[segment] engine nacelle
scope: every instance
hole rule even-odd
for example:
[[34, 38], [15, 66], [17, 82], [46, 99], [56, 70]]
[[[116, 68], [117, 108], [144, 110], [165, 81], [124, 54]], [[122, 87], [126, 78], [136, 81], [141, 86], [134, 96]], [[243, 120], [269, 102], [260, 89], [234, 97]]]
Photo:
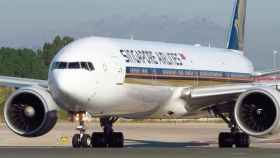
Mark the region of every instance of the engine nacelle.
[[237, 125], [239, 126], [241, 130], [250, 135], [256, 137], [264, 137], [273, 134], [278, 133], [280, 128], [280, 104], [279, 106], [280, 100], [280, 92], [275, 89], [268, 87], [264, 88], [259, 88], [250, 90], [240, 95], [235, 105], [234, 114]]
[[35, 137], [44, 135], [48, 132], [53, 128], [57, 121], [57, 106], [50, 94], [46, 89], [39, 87], [25, 87], [14, 92], [7, 100], [5, 104], [4, 111], [4, 115], [5, 121], [8, 127], [15, 133], [21, 136], [28, 137]]

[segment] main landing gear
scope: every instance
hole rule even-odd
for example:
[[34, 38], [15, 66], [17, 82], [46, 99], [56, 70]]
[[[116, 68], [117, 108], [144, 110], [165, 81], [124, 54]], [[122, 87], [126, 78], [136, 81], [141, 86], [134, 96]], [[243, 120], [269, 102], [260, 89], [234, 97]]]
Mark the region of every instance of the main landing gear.
[[103, 129], [103, 132], [96, 132], [92, 133], [91, 142], [93, 147], [99, 148], [106, 147], [120, 148], [124, 146], [124, 137], [122, 133], [120, 132], [114, 132], [113, 129], [113, 123], [117, 121], [118, 118], [114, 117], [103, 117], [105, 118], [100, 118], [100, 124]]
[[77, 129], [79, 132], [79, 134], [75, 134], [72, 139], [72, 146], [75, 148], [87, 148], [91, 147], [98, 148], [122, 148], [124, 145], [124, 137], [122, 133], [120, 132], [114, 132], [113, 127], [113, 123], [114, 123], [119, 119], [116, 117], [106, 117], [100, 118], [100, 124], [103, 129], [103, 132], [93, 132], [91, 136], [87, 134], [85, 134], [85, 130], [84, 121], [85, 113], [78, 113], [80, 114], [76, 114], [76, 118], [78, 118], [79, 122], [79, 127], [78, 125]]
[[229, 115], [229, 118], [228, 118], [217, 110], [215, 110], [214, 113], [218, 116], [222, 118], [228, 125], [231, 130], [231, 132], [223, 132], [219, 134], [218, 143], [220, 148], [231, 148], [235, 145], [236, 148], [249, 148], [250, 146], [250, 136], [245, 133], [241, 132], [235, 122], [232, 114]]

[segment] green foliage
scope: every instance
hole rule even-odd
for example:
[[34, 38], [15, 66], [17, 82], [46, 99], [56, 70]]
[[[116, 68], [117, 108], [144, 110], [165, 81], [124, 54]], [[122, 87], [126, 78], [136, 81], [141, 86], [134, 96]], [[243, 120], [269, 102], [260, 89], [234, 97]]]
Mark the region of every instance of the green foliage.
[[47, 79], [48, 68], [51, 61], [57, 52], [65, 46], [74, 40], [73, 38], [69, 37], [65, 37], [61, 38], [60, 36], [56, 36], [52, 43], [46, 43], [44, 44], [42, 49], [37, 50], [37, 52], [31, 49], [24, 48], [20, 49], [10, 48], [6, 48], [4, 47], [0, 48], [0, 75], [10, 76], [17, 77], [21, 77], [39, 79]]
[[68, 113], [65, 111], [61, 110], [58, 112], [59, 120], [68, 120], [69, 118]]
[[1, 113], [0, 117], [1, 115], [0, 120], [0, 124], [3, 120], [2, 116], [3, 114], [3, 107], [7, 98], [13, 91], [13, 89], [11, 88], [7, 88], [1, 87], [0, 90], [0, 115]]
[[39, 59], [37, 55], [33, 50], [24, 48], [25, 49], [21, 49], [7, 48], [2, 47], [0, 50], [0, 74], [3, 75], [8, 76], [21, 77], [39, 79], [46, 79], [47, 77], [47, 68], [43, 63], [41, 59]]

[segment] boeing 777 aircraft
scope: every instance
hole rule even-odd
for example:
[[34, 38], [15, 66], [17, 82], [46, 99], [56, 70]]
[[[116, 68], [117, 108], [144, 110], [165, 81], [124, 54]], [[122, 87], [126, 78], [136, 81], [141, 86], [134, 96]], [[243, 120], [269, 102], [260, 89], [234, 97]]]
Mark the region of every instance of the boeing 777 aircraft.
[[[276, 82], [264, 83], [255, 82], [255, 77], [276, 73], [277, 71], [259, 73], [255, 71], [252, 62], [244, 56], [244, 38], [246, 6], [246, 0], [235, 0], [233, 15], [229, 32], [227, 47], [221, 49], [169, 43], [94, 37], [84, 38], [73, 42], [57, 53], [52, 62], [50, 67], [47, 81], [22, 78], [0, 76], [0, 85], [17, 88], [15, 92], [10, 95], [5, 104], [4, 111], [5, 124], [15, 133], [24, 137], [36, 137], [44, 135], [52, 129], [57, 122], [57, 109], [64, 110], [75, 117], [79, 123], [77, 129], [80, 133], [73, 135], [72, 144], [74, 148], [85, 147], [124, 147], [124, 135], [120, 132], [114, 132], [112, 124], [120, 118], [134, 119], [157, 118], [179, 118], [207, 111], [223, 119], [228, 125], [230, 132], [226, 133], [219, 133], [219, 147], [250, 147], [249, 137], [264, 137], [280, 132], [280, 87]], [[100, 124], [103, 128], [103, 132], [94, 132], [90, 135], [86, 133], [84, 120], [87, 113], [100, 119]]]

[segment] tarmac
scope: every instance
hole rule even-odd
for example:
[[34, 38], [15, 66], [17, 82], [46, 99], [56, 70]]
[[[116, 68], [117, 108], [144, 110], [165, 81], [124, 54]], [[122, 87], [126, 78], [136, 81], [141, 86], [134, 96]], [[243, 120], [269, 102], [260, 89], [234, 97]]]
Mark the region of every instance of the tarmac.
[[[252, 144], [250, 149], [218, 149], [217, 139], [219, 132], [228, 130], [225, 124], [219, 123], [116, 123], [114, 130], [124, 132], [125, 138], [125, 148], [121, 149], [95, 149], [91, 148], [85, 149], [73, 149], [71, 146], [71, 139], [73, 134], [78, 132], [75, 129], [77, 123], [58, 123], [53, 130], [44, 136], [36, 138], [25, 138], [18, 136], [13, 133], [3, 124], [0, 130], [0, 157], [18, 157], [22, 158], [27, 157], [29, 158], [34, 157], [46, 157], [50, 158], [55, 157], [99, 157], [120, 157], [124, 158], [141, 157], [150, 157], [154, 158], [159, 157], [190, 157], [194, 158], [207, 157], [268, 157], [280, 157], [280, 135], [275, 135], [272, 137], [265, 139], [251, 139]], [[89, 134], [93, 131], [102, 131], [96, 122], [87, 125]]]

